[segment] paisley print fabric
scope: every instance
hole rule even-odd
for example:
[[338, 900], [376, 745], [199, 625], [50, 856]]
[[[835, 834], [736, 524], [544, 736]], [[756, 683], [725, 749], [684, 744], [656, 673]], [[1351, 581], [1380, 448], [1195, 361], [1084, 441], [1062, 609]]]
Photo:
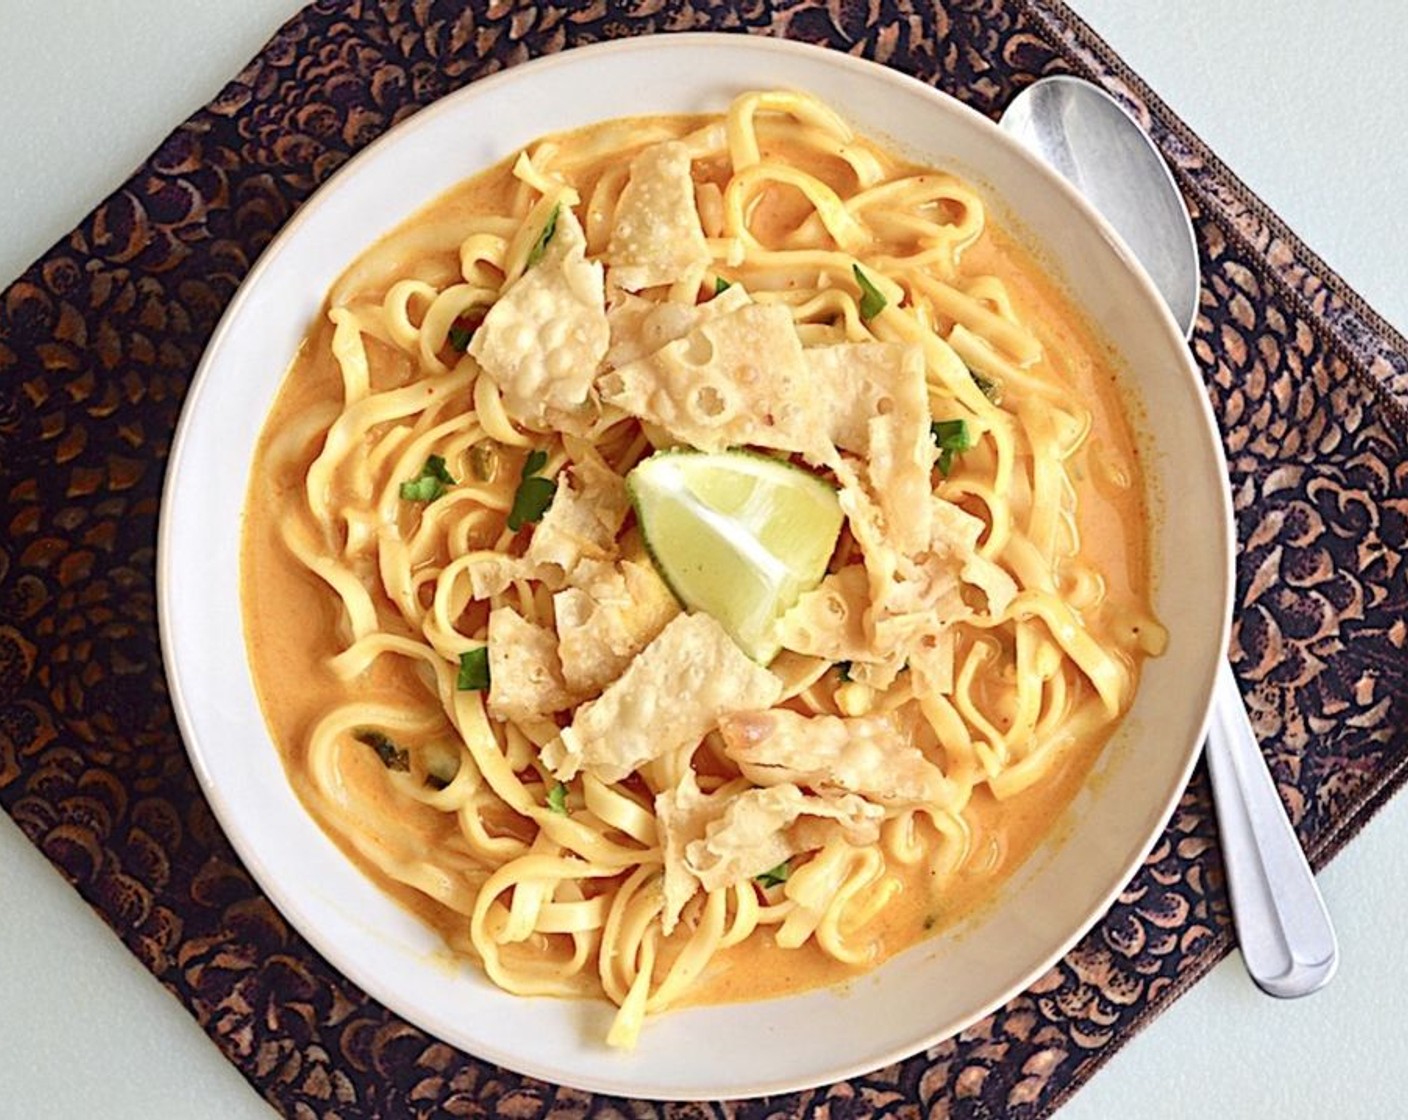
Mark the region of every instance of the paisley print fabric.
[[1103, 84], [1141, 119], [1167, 156], [1196, 216], [1204, 283], [1194, 348], [1226, 440], [1241, 540], [1234, 661], [1270, 766], [1313, 863], [1327, 861], [1408, 774], [1408, 454], [1408, 347], [1274, 217], [1085, 26], [1054, 0], [736, 0], [595, 0], [591, 2], [318, 2], [294, 18], [216, 100], [175, 131], [138, 172], [0, 298], [0, 803], [274, 1106], [287, 1116], [336, 1118], [484, 1115], [525, 1118], [839, 1115], [843, 1116], [1045, 1117], [1130, 1036], [1226, 953], [1232, 937], [1207, 783], [1200, 769], [1153, 853], [1106, 918], [1060, 963], [1002, 1010], [928, 1052], [857, 1080], [787, 1097], [706, 1107], [617, 1101], [532, 1081], [441, 1045], [372, 1001], [327, 965], [280, 917], [237, 861], [196, 787], [165, 691], [154, 614], [154, 544], [162, 475], [179, 408], [206, 339], [251, 263], [302, 201], [360, 147], [434, 99], [485, 74], [552, 51], [626, 35], [709, 28], [789, 37], [864, 55], [920, 77], [992, 116], [1037, 75], [1072, 71]]

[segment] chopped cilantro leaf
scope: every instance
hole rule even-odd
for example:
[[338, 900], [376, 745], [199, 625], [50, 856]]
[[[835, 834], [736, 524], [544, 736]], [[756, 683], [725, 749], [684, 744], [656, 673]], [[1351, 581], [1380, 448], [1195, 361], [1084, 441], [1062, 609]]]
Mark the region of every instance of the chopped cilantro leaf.
[[460, 654], [457, 682], [457, 691], [484, 691], [490, 687], [490, 675], [487, 646], [483, 646]]
[[553, 812], [563, 815], [568, 815], [567, 801], [568, 787], [560, 781], [554, 784], [548, 791], [546, 799], [548, 808]]
[[951, 473], [955, 454], [971, 449], [975, 444], [965, 419], [935, 421], [931, 425], [931, 435], [940, 452], [937, 463], [939, 470], [945, 478]]
[[778, 886], [786, 882], [790, 875], [790, 865], [786, 860], [775, 867], [755, 877], [757, 882], [766, 888]]
[[542, 231], [530, 251], [526, 263], [526, 268], [532, 268], [540, 262], [545, 254], [548, 245], [554, 235], [561, 207], [560, 203], [554, 207], [547, 220]]
[[371, 747], [386, 768], [393, 771], [408, 772], [410, 768], [408, 750], [399, 747], [382, 732], [368, 728], [360, 728], [354, 731], [353, 736], [357, 741]]
[[974, 445], [966, 419], [934, 421], [931, 425], [931, 435], [937, 446], [958, 451], [968, 450]]
[[714, 287], [714, 296], [720, 295], [731, 287], [732, 283], [722, 277], [716, 277]]
[[867, 321], [873, 318], [888, 306], [888, 301], [863, 272], [857, 263], [853, 268], [853, 272], [862, 294], [859, 306], [859, 311], [862, 319]]
[[456, 481], [447, 471], [444, 458], [438, 455], [431, 455], [427, 459], [419, 474], [415, 479], [401, 482], [399, 495], [402, 500], [428, 503], [436, 500], [444, 494], [447, 486], [455, 485]]
[[456, 353], [465, 353], [478, 327], [483, 323], [487, 310], [482, 307], [476, 307], [456, 318], [449, 329], [447, 339], [449, 345]]
[[522, 480], [515, 494], [514, 501], [507, 520], [508, 528], [512, 531], [517, 531], [523, 525], [539, 521], [555, 496], [556, 484], [554, 480], [538, 477], [530, 477]]
[[425, 503], [433, 502], [444, 493], [444, 486], [437, 480], [431, 477], [422, 476], [413, 481], [402, 482], [399, 491], [399, 495], [402, 500]]
[[507, 520], [509, 531], [516, 531], [525, 524], [539, 521], [555, 496], [556, 480], [538, 477], [538, 473], [547, 463], [547, 452], [537, 448], [529, 454], [524, 464], [520, 479]]

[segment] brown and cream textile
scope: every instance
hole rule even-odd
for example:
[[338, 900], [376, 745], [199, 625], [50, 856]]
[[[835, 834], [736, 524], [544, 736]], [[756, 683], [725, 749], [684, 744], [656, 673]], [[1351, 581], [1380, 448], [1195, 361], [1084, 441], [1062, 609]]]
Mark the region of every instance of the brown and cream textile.
[[879, 0], [597, 0], [593, 2], [318, 2], [297, 15], [212, 103], [176, 130], [137, 172], [0, 298], [0, 803], [275, 1107], [288, 1116], [341, 1118], [487, 1114], [514, 1117], [789, 1116], [827, 1106], [831, 1116], [1037, 1117], [1049, 1114], [1114, 1051], [1225, 954], [1232, 938], [1206, 778], [1200, 769], [1151, 857], [1106, 918], [1056, 967], [998, 1013], [920, 1056], [843, 1084], [778, 1099], [711, 1106], [626, 1103], [539, 1083], [458, 1053], [397, 1018], [328, 966], [280, 917], [237, 861], [203, 800], [179, 738], [162, 676], [154, 607], [155, 536], [160, 488], [177, 414], [206, 340], [254, 259], [304, 199], [358, 149], [429, 102], [481, 76], [549, 52], [625, 35], [707, 29], [784, 36], [870, 57], [932, 83], [992, 117], [1037, 75], [1071, 71], [1101, 83], [1137, 114], [1169, 159], [1196, 218], [1204, 281], [1194, 351], [1224, 431], [1241, 538], [1235, 664], [1265, 751], [1313, 863], [1325, 862], [1401, 784], [1408, 768], [1408, 346], [1279, 222], [1085, 26], [1055, 0], [978, 0], [941, 4]]

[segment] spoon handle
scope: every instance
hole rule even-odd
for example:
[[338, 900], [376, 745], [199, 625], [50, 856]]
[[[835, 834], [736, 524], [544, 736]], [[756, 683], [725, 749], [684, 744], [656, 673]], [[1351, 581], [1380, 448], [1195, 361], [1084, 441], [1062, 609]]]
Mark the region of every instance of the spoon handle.
[[1338, 962], [1337, 942], [1326, 907], [1259, 748], [1229, 662], [1220, 662], [1206, 748], [1237, 937], [1247, 970], [1262, 991], [1284, 999], [1314, 993], [1332, 978]]

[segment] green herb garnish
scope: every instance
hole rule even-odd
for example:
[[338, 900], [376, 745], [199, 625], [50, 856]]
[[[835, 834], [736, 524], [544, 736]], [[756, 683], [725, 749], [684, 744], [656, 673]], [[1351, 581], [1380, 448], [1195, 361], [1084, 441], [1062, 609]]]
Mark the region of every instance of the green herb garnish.
[[446, 487], [455, 485], [456, 481], [447, 471], [444, 458], [438, 455], [431, 455], [427, 459], [419, 474], [415, 479], [401, 482], [399, 493], [401, 500], [429, 503], [439, 498], [445, 493]]
[[770, 888], [778, 886], [786, 882], [790, 875], [790, 865], [788, 861], [784, 861], [775, 867], [755, 877], [757, 882], [765, 888]]
[[931, 423], [931, 435], [940, 452], [937, 462], [938, 468], [945, 478], [950, 474], [956, 454], [971, 449], [975, 444], [965, 419], [938, 421]]
[[554, 480], [538, 477], [530, 477], [522, 480], [515, 494], [514, 503], [509, 515], [507, 523], [510, 531], [516, 531], [524, 524], [535, 523], [540, 520], [555, 495], [556, 484]]
[[540, 449], [531, 452], [525, 461], [520, 479], [507, 520], [509, 531], [516, 531], [525, 524], [538, 522], [551, 503], [556, 489], [556, 482], [552, 479], [540, 477], [538, 473], [547, 463], [547, 453]]
[[460, 654], [457, 681], [457, 691], [486, 691], [490, 686], [490, 673], [487, 646], [480, 647]]
[[554, 207], [547, 220], [542, 231], [530, 251], [526, 263], [526, 268], [532, 268], [543, 259], [548, 245], [555, 233], [561, 205], [559, 202]]
[[862, 319], [867, 321], [873, 318], [888, 306], [888, 302], [885, 297], [866, 276], [858, 264], [854, 264], [853, 272], [862, 294], [859, 306], [859, 311]]
[[568, 815], [567, 801], [568, 787], [560, 781], [554, 784], [548, 791], [546, 799], [548, 808], [553, 812], [564, 816]]
[[406, 749], [400, 748], [382, 732], [368, 728], [359, 728], [353, 732], [353, 737], [359, 742], [371, 747], [386, 768], [393, 771], [408, 772], [410, 768], [409, 753]]
[[714, 287], [714, 296], [720, 295], [731, 287], [733, 283], [721, 277], [716, 277]]
[[453, 322], [448, 332], [447, 340], [451, 348], [458, 353], [465, 353], [477, 329], [483, 323], [486, 313], [484, 308], [479, 307], [457, 317]]

